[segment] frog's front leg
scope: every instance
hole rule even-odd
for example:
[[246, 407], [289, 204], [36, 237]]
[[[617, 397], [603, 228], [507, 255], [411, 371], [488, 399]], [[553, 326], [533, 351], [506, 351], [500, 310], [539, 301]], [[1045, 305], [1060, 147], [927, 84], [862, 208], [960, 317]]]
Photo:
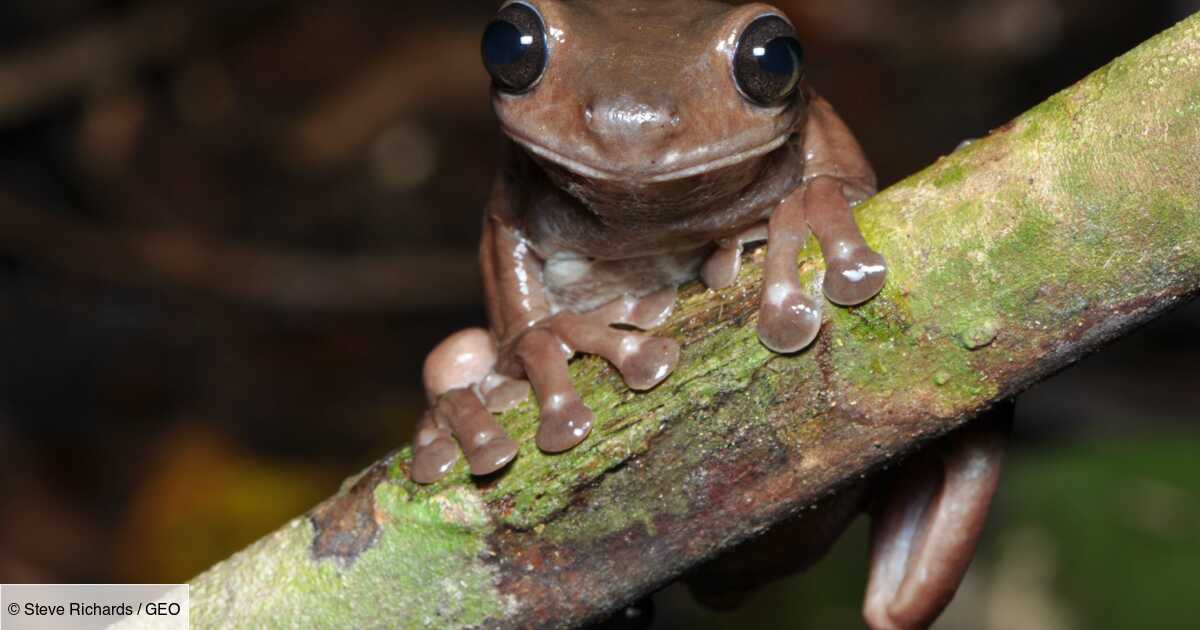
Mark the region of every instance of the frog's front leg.
[[[456, 333], [438, 345], [426, 359], [423, 372], [425, 388], [432, 408], [423, 418], [413, 442], [414, 457], [410, 475], [417, 483], [433, 483], [446, 474], [459, 455], [450, 438], [454, 438], [465, 454], [473, 474], [484, 475], [500, 469], [515, 457], [518, 449], [491, 415], [492, 410], [499, 410], [526, 397], [529, 390], [516, 380], [523, 376], [523, 364], [500, 360], [513, 354], [514, 343], [501, 350], [496, 338], [519, 339], [539, 321], [547, 317], [549, 309], [541, 283], [542, 262], [523, 239], [511, 227], [509, 180], [501, 176], [494, 188], [485, 220], [480, 255], [492, 331], [470, 329]], [[501, 370], [502, 362], [512, 366], [508, 371]]]
[[805, 127], [805, 180], [803, 205], [805, 220], [818, 239], [827, 266], [823, 286], [825, 295], [834, 303], [847, 306], [861, 304], [877, 294], [885, 281], [887, 270], [883, 257], [867, 245], [853, 215], [850, 202], [863, 200], [875, 192], [876, 183], [875, 176], [856, 139], [827, 101], [813, 93], [810, 97], [809, 118]]
[[[622, 311], [626, 300], [618, 300], [614, 303], [592, 312], [580, 314], [566, 312], [556, 315], [550, 323], [551, 329], [571, 347], [578, 351], [603, 357], [617, 368], [627, 386], [638, 391], [648, 390], [657, 385], [672, 372], [677, 363], [679, 352], [678, 344], [673, 339], [613, 328], [614, 324], [630, 325], [645, 329], [652, 326], [635, 306], [627, 317]], [[675, 291], [672, 287], [633, 303], [640, 305], [659, 302], [664, 294], [674, 299]], [[649, 322], [658, 321], [659, 308]]]
[[768, 244], [764, 266], [758, 330], [761, 341], [771, 350], [782, 353], [795, 352], [807, 347], [818, 333], [821, 321], [821, 305], [805, 293], [798, 280], [796, 258], [807, 242], [811, 229], [817, 236], [827, 263], [825, 292], [831, 301], [844, 305], [858, 304], [877, 294], [887, 273], [883, 259], [866, 245], [858, 229], [843, 190], [843, 181], [821, 175], [785, 198], [772, 213], [766, 226], [756, 225], [718, 243], [718, 247], [703, 264], [702, 277], [707, 286], [718, 289], [730, 285], [737, 277], [742, 249], [745, 244], [766, 239]]
[[786, 353], [798, 351], [809, 345], [817, 335], [821, 324], [820, 304], [805, 293], [799, 282], [797, 270], [797, 256], [808, 239], [809, 231], [804, 214], [804, 189], [800, 189], [784, 199], [771, 215], [768, 228], [768, 245], [763, 269], [762, 292], [758, 324], [758, 331], [761, 342], [775, 352]]
[[807, 240], [810, 228], [816, 236], [826, 263], [823, 291], [829, 300], [840, 305], [858, 305], [878, 294], [886, 278], [887, 270], [883, 257], [867, 245], [853, 215], [850, 199], [861, 200], [874, 192], [875, 176], [854, 137], [825, 100], [811, 94], [809, 118], [805, 127], [805, 183], [780, 203], [770, 218], [759, 325], [760, 338], [766, 346], [778, 352], [794, 352], [806, 347], [815, 337], [820, 325], [820, 305], [804, 294], [799, 286], [795, 265], [796, 256]]
[[[775, 208], [766, 224], [757, 224], [717, 243], [717, 248], [706, 260], [700, 273], [707, 287], [718, 289], [731, 285], [736, 279], [740, 266], [741, 253], [745, 244], [766, 240], [768, 244], [764, 265], [758, 329], [760, 340], [771, 350], [782, 353], [795, 352], [808, 346], [818, 333], [821, 321], [821, 308], [819, 303], [805, 293], [798, 280], [796, 258], [810, 235], [808, 214], [810, 205], [828, 202], [819, 196], [824, 193], [824, 186], [819, 184], [816, 196], [810, 186], [801, 187], [789, 195]], [[818, 236], [828, 231], [825, 222], [818, 222], [823, 231]], [[822, 217], [826, 213], [817, 209]]]
[[768, 230], [768, 246], [763, 272], [763, 286], [758, 329], [760, 339], [768, 348], [781, 353], [795, 352], [808, 346], [818, 333], [821, 322], [821, 304], [805, 293], [799, 283], [796, 265], [797, 256], [806, 243], [811, 230], [816, 235], [826, 262], [824, 292], [831, 302], [842, 305], [857, 305], [877, 294], [886, 278], [886, 266], [882, 257], [867, 245], [856, 223], [844, 190], [849, 184], [833, 176], [818, 176], [785, 198], [771, 215]]
[[594, 418], [592, 413], [580, 399], [569, 378], [567, 362], [577, 352], [597, 355], [607, 360], [616, 367], [629, 387], [636, 390], [650, 389], [667, 377], [678, 363], [679, 345], [673, 340], [615, 328], [613, 323], [645, 327], [660, 319], [663, 294], [674, 296], [673, 288], [640, 300], [619, 299], [599, 309], [585, 313], [561, 312], [539, 323], [516, 341], [514, 354], [532, 385], [540, 406], [539, 428], [536, 440], [540, 450], [553, 453], [569, 450], [579, 444], [589, 433]]
[[826, 263], [826, 271], [823, 284], [824, 294], [835, 304], [850, 306], [860, 304], [875, 296], [882, 287], [886, 277], [887, 268], [883, 257], [868, 246], [856, 222], [844, 191], [845, 183], [836, 177], [822, 176], [814, 179], [806, 186], [804, 206], [807, 222], [817, 237]]
[[463, 448], [473, 474], [488, 474], [505, 466], [518, 451], [488, 411], [498, 411], [528, 395], [522, 377], [532, 385], [540, 410], [537, 446], [546, 452], [562, 452], [579, 444], [590, 432], [593, 416], [572, 385], [567, 368], [569, 359], [577, 352], [596, 354], [613, 363], [631, 389], [653, 388], [674, 370], [680, 352], [676, 341], [613, 327], [618, 324], [644, 330], [662, 324], [676, 299], [673, 286], [639, 298], [625, 296], [585, 313], [563, 311], [550, 316], [542, 280], [543, 263], [516, 231], [490, 218], [485, 226], [481, 255], [493, 329], [502, 342], [479, 328], [460, 332], [439, 345], [426, 361], [425, 383], [434, 408], [423, 420], [414, 442], [413, 480], [428, 484], [442, 477], [459, 457], [451, 437]]
[[575, 446], [587, 436], [592, 426], [593, 414], [583, 403], [571, 383], [567, 366], [576, 349], [562, 336], [566, 328], [555, 325], [543, 281], [545, 263], [504, 213], [507, 207], [501, 206], [486, 220], [481, 255], [491, 323], [493, 330], [502, 343], [495, 372], [511, 378], [527, 378], [532, 386], [540, 409], [537, 441], [538, 447], [549, 452], [559, 452]]

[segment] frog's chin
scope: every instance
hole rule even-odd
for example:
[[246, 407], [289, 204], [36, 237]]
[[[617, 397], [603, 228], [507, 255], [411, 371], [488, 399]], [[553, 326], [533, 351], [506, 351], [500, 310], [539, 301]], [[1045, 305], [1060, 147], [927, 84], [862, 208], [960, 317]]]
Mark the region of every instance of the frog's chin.
[[670, 182], [698, 176], [750, 161], [774, 151], [786, 143], [792, 134], [783, 134], [764, 144], [729, 154], [713, 160], [670, 170], [663, 170], [639, 164], [631, 164], [619, 169], [598, 167], [586, 164], [536, 142], [509, 132], [509, 137], [536, 158], [555, 165], [583, 178], [632, 184], [637, 185]]

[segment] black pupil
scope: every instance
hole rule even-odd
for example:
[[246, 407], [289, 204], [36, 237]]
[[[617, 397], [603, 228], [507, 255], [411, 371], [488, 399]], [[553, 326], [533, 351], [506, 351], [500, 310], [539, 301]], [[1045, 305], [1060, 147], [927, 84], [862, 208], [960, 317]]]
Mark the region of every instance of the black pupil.
[[534, 43], [532, 37], [523, 35], [517, 27], [506, 21], [498, 20], [491, 23], [485, 31], [483, 42], [483, 53], [486, 61], [497, 66], [511, 65], [521, 60], [530, 46]]
[[779, 37], [772, 40], [765, 46], [761, 48], [755, 48], [753, 52], [758, 61], [760, 68], [766, 72], [783, 77], [789, 77], [795, 72], [798, 59], [799, 44], [795, 39], [788, 37]]

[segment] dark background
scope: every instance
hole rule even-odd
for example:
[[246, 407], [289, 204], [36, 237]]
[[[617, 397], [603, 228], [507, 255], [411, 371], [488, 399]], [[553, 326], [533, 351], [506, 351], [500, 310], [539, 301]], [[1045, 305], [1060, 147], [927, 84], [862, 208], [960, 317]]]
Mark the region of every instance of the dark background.
[[[476, 50], [494, 2], [7, 0], [0, 5], [0, 582], [170, 582], [184, 580], [333, 493], [341, 479], [406, 441], [423, 402], [419, 387], [420, 359], [442, 336], [483, 319], [473, 251], [498, 139]], [[1188, 627], [1199, 613], [1200, 477], [1195, 405], [1200, 401], [1200, 308], [1176, 311], [1025, 395], [1018, 405], [1017, 446], [980, 558], [942, 628], [1067, 628]], [[806, 47], [810, 79], [855, 130], [886, 185], [927, 165], [965, 139], [978, 137], [1199, 8], [1199, 0], [798, 0], [778, 3], [794, 18]], [[697, 609], [678, 586], [659, 595], [658, 628], [742, 625], [826, 628], [855, 627], [863, 580], [864, 533], [860, 524], [813, 574], [767, 588], [740, 613], [718, 615]]]

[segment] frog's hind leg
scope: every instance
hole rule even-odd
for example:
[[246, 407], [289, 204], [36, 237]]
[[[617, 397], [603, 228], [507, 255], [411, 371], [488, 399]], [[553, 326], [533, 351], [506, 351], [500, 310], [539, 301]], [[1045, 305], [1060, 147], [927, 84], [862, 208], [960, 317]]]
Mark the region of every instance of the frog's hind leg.
[[[476, 390], [491, 374], [497, 358], [494, 340], [486, 330], [475, 328], [457, 332], [437, 346], [426, 359], [423, 372], [424, 384], [433, 409], [422, 418], [413, 444], [414, 454], [411, 474], [414, 482], [431, 484], [441, 478], [458, 459], [460, 447], [465, 454], [473, 474], [484, 475], [500, 469], [515, 457], [518, 447], [504, 432], [484, 406]], [[456, 446], [450, 437], [459, 441]]]
[[827, 176], [814, 178], [807, 186], [804, 203], [807, 222], [819, 241], [827, 267], [824, 280], [824, 291], [829, 300], [840, 305], [851, 306], [863, 303], [878, 293], [886, 278], [887, 267], [883, 257], [868, 246], [856, 222], [843, 190], [845, 184], [839, 179]]
[[998, 484], [1011, 414], [1011, 403], [1007, 403], [935, 447], [937, 452], [920, 455], [900, 468], [899, 476], [872, 514], [870, 573], [863, 614], [871, 630], [903, 630], [928, 627], [951, 600], [968, 568], [984, 526], [991, 500]]

